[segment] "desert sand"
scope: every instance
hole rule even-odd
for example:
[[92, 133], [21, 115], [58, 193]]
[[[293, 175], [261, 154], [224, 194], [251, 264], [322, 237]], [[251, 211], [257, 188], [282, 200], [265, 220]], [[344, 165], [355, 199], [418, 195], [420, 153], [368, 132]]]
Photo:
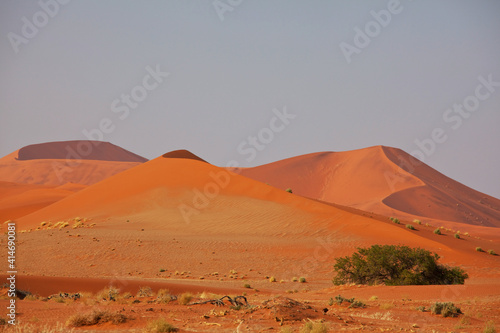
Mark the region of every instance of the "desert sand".
[[[231, 170], [215, 166], [187, 151], [174, 151], [146, 162], [109, 144], [98, 145], [103, 148], [74, 167], [71, 180], [62, 184], [41, 167], [60, 160], [63, 145], [50, 143], [17, 152], [0, 159], [0, 214], [3, 219], [15, 221], [18, 233], [18, 288], [40, 296], [18, 301], [18, 320], [26, 327], [62, 327], [71, 315], [97, 309], [121, 313], [129, 319], [121, 324], [106, 323], [75, 329], [89, 331], [142, 332], [149, 321], [164, 317], [182, 332], [277, 332], [288, 325], [297, 331], [309, 320], [322, 320], [332, 332], [347, 330], [438, 332], [479, 332], [491, 321], [498, 322], [500, 315], [500, 265], [498, 256], [476, 251], [476, 247], [500, 251], [500, 201], [458, 183], [421, 163], [410, 169], [401, 159], [409, 159], [407, 154], [397, 149], [379, 146], [350, 152], [309, 154], [254, 168]], [[470, 276], [464, 285], [442, 286], [333, 286], [333, 259], [374, 244], [400, 244], [424, 248], [438, 254], [442, 263], [462, 267]], [[415, 310], [419, 306], [430, 307], [435, 301], [452, 301], [465, 313], [458, 318], [446, 318]], [[140, 297], [136, 293], [146, 285], [154, 293], [167, 288], [175, 297], [189, 291], [194, 297], [187, 306], [175, 300], [165, 304], [158, 303], [155, 295]], [[191, 303], [215, 297], [209, 295], [247, 296], [250, 306], [235, 307]], [[362, 300], [368, 307], [358, 309], [327, 302], [338, 294]], [[99, 298], [96, 294], [109, 285], [133, 296], [112, 301]], [[85, 294], [81, 299], [56, 301], [45, 297], [60, 292]], [[401, 224], [393, 223], [388, 217], [399, 217]], [[0, 301], [3, 307], [10, 300], [4, 295]], [[1, 253], [0, 260], [7, 262], [6, 253]], [[37, 162], [35, 166], [15, 163]], [[442, 235], [434, 234], [435, 228], [440, 228]], [[453, 237], [458, 230], [461, 239]], [[397, 182], [387, 182], [397, 176]]]

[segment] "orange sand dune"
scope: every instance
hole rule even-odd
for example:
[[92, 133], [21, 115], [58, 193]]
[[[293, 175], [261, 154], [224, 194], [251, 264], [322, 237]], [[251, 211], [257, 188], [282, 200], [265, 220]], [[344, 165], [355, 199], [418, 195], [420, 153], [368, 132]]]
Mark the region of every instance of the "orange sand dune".
[[58, 187], [44, 185], [22, 184], [13, 183], [0, 181], [0, 222], [16, 219], [40, 209], [60, 200], [72, 194], [86, 186], [75, 184], [70, 184]]
[[108, 177], [143, 163], [146, 159], [106, 142], [88, 141], [65, 141], [47, 143], [27, 146], [0, 159], [0, 181], [14, 182], [28, 184], [39, 184], [56, 186], [63, 185], [69, 182], [87, 185], [96, 183]]
[[[374, 244], [401, 244], [424, 247], [440, 254], [445, 262], [464, 265], [479, 272], [484, 267], [493, 267], [498, 259], [473, 251], [476, 245], [484, 246], [485, 241], [472, 239], [456, 240], [450, 237], [434, 235], [430, 228], [418, 227], [419, 231], [411, 231], [400, 225], [353, 213], [280, 190], [265, 184], [195, 159], [160, 157], [108, 178], [55, 203], [17, 220], [18, 231], [33, 229], [20, 235], [25, 242], [19, 260], [26, 265], [19, 273], [58, 276], [102, 277], [106, 276], [157, 277], [162, 266], [192, 272], [191, 276], [208, 278], [213, 271], [228, 271], [237, 267], [257, 277], [255, 269], [291, 279], [292, 276], [310, 276], [323, 281], [330, 281], [332, 258], [351, 253], [356, 247]], [[69, 221], [67, 228], [36, 230], [42, 221]], [[90, 219], [95, 226], [80, 228], [72, 225], [75, 216]], [[488, 274], [498, 274], [497, 270], [489, 270]], [[30, 253], [38, 253], [35, 259]]]
[[252, 168], [233, 170], [243, 175], [267, 183], [282, 189], [291, 188], [294, 193], [311, 198], [383, 214], [387, 216], [424, 218], [486, 226], [500, 227], [500, 200], [473, 190], [449, 178], [398, 149], [380, 146], [345, 152], [327, 152], [304, 155]]

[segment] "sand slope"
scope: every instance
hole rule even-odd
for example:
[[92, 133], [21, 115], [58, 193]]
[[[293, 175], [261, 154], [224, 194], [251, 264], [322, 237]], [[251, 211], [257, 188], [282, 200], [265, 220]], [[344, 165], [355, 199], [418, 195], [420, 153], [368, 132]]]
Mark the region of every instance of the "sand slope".
[[56, 186], [63, 185], [69, 182], [88, 185], [96, 183], [106, 178], [147, 161], [146, 159], [107, 142], [87, 141], [65, 141], [45, 143], [27, 146], [0, 159], [0, 181], [28, 184], [39, 184]]
[[[458, 243], [451, 237], [433, 235], [430, 228], [412, 231], [388, 221], [352, 213], [317, 201], [301, 197], [212, 165], [195, 158], [160, 157], [103, 180], [55, 203], [17, 220], [18, 230], [34, 230], [24, 234], [24, 253], [40, 253], [36, 259], [29, 255], [21, 256], [32, 274], [52, 276], [123, 276], [156, 277], [160, 265], [190, 272], [200, 276], [215, 271], [228, 271], [235, 267], [243, 267], [246, 271], [253, 267], [275, 274], [291, 276], [311, 276], [328, 281], [333, 257], [351, 253], [356, 247], [374, 244], [402, 244], [424, 247], [443, 255], [443, 261], [468, 266], [478, 262], [474, 247], [478, 241], [469, 240]], [[36, 230], [44, 220], [51, 222], [66, 221], [70, 224], [65, 228]], [[87, 220], [84, 228], [72, 229], [76, 216]], [[479, 266], [490, 265], [496, 258], [489, 256]]]
[[400, 149], [379, 146], [363, 149], [345, 152], [327, 152], [304, 155], [256, 167], [236, 170], [240, 174], [272, 185], [282, 189], [290, 188], [297, 194], [324, 201], [349, 206], [367, 211], [371, 211], [389, 216], [417, 217], [485, 226], [500, 227], [500, 200], [476, 191], [445, 176], [428, 166], [418, 161]]

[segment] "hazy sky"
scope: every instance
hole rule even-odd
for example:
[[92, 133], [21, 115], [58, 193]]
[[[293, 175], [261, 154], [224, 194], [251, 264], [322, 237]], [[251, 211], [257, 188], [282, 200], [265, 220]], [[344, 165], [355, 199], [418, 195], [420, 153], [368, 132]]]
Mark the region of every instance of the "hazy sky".
[[500, 198], [500, 1], [280, 1], [258, 0], [176, 1], [131, 1], [45, 0], [35, 1], [1, 0], [0, 9], [0, 157], [28, 144], [86, 138], [85, 131], [148, 158], [153, 158], [168, 151], [184, 148], [219, 166], [236, 159], [242, 166], [252, 166], [310, 152], [351, 150], [376, 145], [394, 146], [414, 154], [439, 171], [471, 187]]

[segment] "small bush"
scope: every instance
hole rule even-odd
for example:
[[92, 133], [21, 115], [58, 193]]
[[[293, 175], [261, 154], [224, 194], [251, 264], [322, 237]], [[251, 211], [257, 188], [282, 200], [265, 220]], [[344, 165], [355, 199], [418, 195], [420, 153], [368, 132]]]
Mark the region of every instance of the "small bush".
[[124, 323], [127, 319], [125, 315], [118, 313], [114, 313], [107, 311], [94, 310], [94, 311], [84, 314], [76, 314], [72, 316], [67, 320], [66, 325], [69, 326], [74, 327], [89, 326], [109, 322], [116, 324]]
[[331, 306], [334, 304], [334, 299], [332, 298], [331, 297], [328, 301], [328, 305]]
[[423, 224], [422, 223], [420, 220], [416, 219], [414, 219], [413, 222], [418, 224], [419, 225]]
[[148, 322], [147, 329], [148, 332], [156, 333], [171, 332], [177, 332], [178, 328], [175, 327], [171, 324], [167, 322], [165, 318], [161, 318]]
[[406, 224], [406, 228], [410, 230], [415, 230], [415, 229], [412, 225], [408, 224]]
[[142, 286], [144, 287], [140, 287], [136, 296], [140, 298], [145, 297], [149, 297], [153, 296], [153, 292], [151, 288], [152, 287], [146, 286]]
[[304, 277], [300, 277], [299, 280], [300, 283], [306, 283], [306, 278]]
[[477, 247], [474, 249], [478, 252], [484, 252], [482, 248], [481, 247]]
[[348, 308], [365, 308], [366, 306], [367, 305], [362, 302], [358, 300], [356, 300], [354, 301], [350, 304]]
[[269, 279], [269, 282], [276, 282], [276, 278], [273, 276], [272, 275]]
[[372, 301], [378, 300], [378, 296], [371, 296], [369, 300]]
[[426, 312], [426, 310], [425, 306], [419, 306], [415, 309], [418, 311], [422, 312]]
[[164, 272], [167, 270], [162, 268], [158, 271], [160, 272]]
[[328, 329], [326, 325], [323, 323], [318, 321], [312, 322], [314, 321], [307, 321], [301, 328], [299, 332], [302, 333], [327, 333]]
[[442, 234], [440, 229], [438, 228], [434, 230], [434, 234], [441, 235]]
[[157, 302], [160, 303], [166, 304], [170, 302], [172, 299], [172, 297], [169, 290], [167, 289], [159, 289], [157, 293]]
[[432, 314], [436, 314], [437, 315], [441, 314], [444, 317], [455, 317], [462, 313], [460, 309], [450, 302], [444, 303], [437, 302], [432, 305], [430, 309]]
[[182, 305], [187, 305], [192, 299], [193, 295], [191, 293], [187, 292], [182, 294], [178, 297], [178, 303]]
[[291, 188], [287, 188], [285, 191], [289, 193], [293, 193], [292, 189]]
[[460, 234], [459, 233], [455, 233], [454, 236], [456, 239], [460, 239]]
[[245, 288], [249, 288], [250, 289], [251, 288], [250, 284], [247, 283], [246, 285], [245, 283], [243, 287]]
[[491, 249], [487, 251], [490, 255], [496, 255], [495, 251]]
[[119, 290], [112, 286], [109, 287], [104, 289], [97, 293], [97, 295], [96, 295], [99, 300], [116, 300], [119, 294]]
[[494, 322], [492, 321], [488, 321], [490, 322], [487, 322], [483, 331], [483, 333], [496, 333], [496, 330], [494, 326]]
[[297, 277], [293, 277], [292, 280], [292, 282], [298, 282], [298, 278]]
[[393, 221], [393, 222], [397, 224], [400, 224], [400, 220], [397, 218], [395, 218], [391, 220]]
[[385, 303], [380, 305], [380, 309], [384, 310], [388, 310], [394, 308], [394, 304], [390, 303]]

